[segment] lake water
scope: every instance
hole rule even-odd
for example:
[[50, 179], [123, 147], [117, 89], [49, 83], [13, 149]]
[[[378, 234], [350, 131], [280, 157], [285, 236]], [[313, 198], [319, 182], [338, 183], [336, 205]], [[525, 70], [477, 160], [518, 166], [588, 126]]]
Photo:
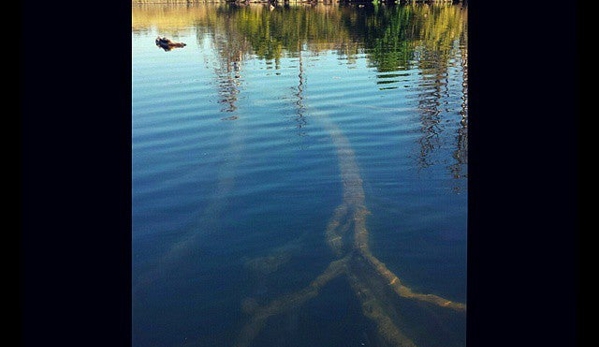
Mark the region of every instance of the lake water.
[[[460, 5], [343, 5], [239, 6], [218, 3], [187, 5], [132, 5], [132, 180], [133, 223], [132, 238], [132, 346], [390, 346], [449, 347], [466, 345], [467, 135], [467, 8]], [[154, 44], [158, 35], [187, 44], [167, 51]]]

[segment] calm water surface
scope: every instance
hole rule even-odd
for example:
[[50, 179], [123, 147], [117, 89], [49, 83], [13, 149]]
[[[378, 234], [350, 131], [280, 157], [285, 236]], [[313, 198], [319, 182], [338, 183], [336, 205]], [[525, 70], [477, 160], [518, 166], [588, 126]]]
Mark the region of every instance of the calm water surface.
[[[458, 5], [366, 7], [330, 5], [278, 7], [271, 9], [259, 4], [242, 7], [223, 4], [202, 4], [190, 6], [134, 5], [132, 22], [133, 252], [133, 346], [465, 346], [467, 172], [467, 9]], [[167, 51], [154, 45], [157, 35], [187, 44]]]

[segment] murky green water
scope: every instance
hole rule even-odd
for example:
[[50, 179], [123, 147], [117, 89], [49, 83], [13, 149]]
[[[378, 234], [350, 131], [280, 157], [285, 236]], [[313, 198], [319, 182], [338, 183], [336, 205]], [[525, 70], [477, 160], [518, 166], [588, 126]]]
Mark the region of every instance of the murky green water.
[[[467, 9], [459, 5], [372, 6], [306, 5], [289, 6], [199, 4], [195, 5], [134, 5], [132, 13], [133, 267], [133, 346], [465, 346], [467, 174]], [[167, 51], [155, 45], [157, 35], [187, 44]]]

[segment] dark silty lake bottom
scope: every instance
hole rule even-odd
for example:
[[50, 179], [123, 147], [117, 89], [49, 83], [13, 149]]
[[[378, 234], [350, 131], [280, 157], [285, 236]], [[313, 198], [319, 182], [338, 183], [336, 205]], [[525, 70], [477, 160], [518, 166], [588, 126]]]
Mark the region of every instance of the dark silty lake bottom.
[[[278, 6], [218, 4], [180, 5], [164, 4], [132, 5], [132, 186], [133, 218], [132, 241], [132, 346], [400, 346], [439, 347], [466, 346], [467, 149], [468, 145], [467, 8], [460, 5], [300, 5]], [[182, 47], [157, 47], [157, 36], [186, 44]]]

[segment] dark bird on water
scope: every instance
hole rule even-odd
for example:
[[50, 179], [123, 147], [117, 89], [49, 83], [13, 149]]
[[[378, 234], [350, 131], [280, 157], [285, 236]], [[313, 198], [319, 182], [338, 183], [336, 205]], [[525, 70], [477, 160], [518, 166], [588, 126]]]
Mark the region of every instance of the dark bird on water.
[[155, 41], [155, 42], [158, 47], [162, 48], [166, 51], [168, 51], [174, 48], [186, 47], [186, 44], [181, 42], [175, 42], [165, 37], [162, 37], [158, 36]]

